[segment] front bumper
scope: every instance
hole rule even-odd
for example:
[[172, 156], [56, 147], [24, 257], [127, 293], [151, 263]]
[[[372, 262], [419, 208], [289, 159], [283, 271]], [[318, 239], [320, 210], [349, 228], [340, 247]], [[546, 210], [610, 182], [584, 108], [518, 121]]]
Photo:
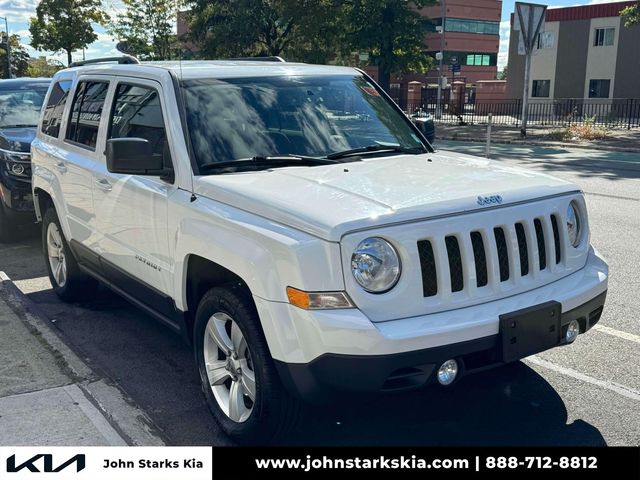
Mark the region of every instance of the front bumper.
[[416, 387], [432, 381], [434, 368], [449, 358], [459, 358], [466, 373], [499, 364], [499, 316], [551, 301], [560, 302], [562, 311], [561, 325], [565, 325], [575, 318], [580, 322], [582, 334], [599, 320], [606, 296], [608, 277], [608, 266], [595, 249], [591, 248], [584, 268], [566, 277], [534, 290], [480, 305], [427, 315], [384, 322], [373, 323], [357, 309], [326, 311], [305, 311], [284, 303], [269, 302], [259, 298], [255, 298], [269, 347], [283, 381], [292, 392], [308, 400], [319, 401], [332, 391], [341, 390], [360, 391], [382, 391]]
[[20, 180], [9, 178], [3, 173], [0, 177], [0, 200], [3, 204], [4, 212], [13, 221], [17, 223], [34, 223], [35, 221], [33, 198], [30, 180]]

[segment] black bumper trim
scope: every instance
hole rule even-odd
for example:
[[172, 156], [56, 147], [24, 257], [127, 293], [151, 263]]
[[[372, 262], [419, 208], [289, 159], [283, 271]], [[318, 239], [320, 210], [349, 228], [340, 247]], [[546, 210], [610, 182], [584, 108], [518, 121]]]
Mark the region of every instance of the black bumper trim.
[[[324, 354], [306, 364], [298, 364], [275, 361], [275, 365], [286, 388], [294, 395], [312, 403], [322, 403], [332, 400], [341, 392], [381, 392], [403, 390], [418, 387], [435, 382], [435, 369], [445, 361], [452, 358], [459, 360], [461, 370], [458, 377], [503, 364], [500, 352], [500, 335], [493, 335], [468, 341], [420, 350], [387, 355], [360, 355]], [[561, 315], [561, 326], [565, 327], [574, 319], [580, 323], [580, 330], [583, 334], [599, 320], [606, 297], [606, 291], [584, 304]]]

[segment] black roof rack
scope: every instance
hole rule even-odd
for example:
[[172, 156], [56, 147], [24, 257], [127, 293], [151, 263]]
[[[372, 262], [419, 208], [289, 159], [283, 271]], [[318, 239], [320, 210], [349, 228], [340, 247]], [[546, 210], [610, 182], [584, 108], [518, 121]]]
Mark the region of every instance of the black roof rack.
[[93, 64], [115, 62], [119, 64], [138, 64], [141, 62], [136, 58], [129, 55], [121, 55], [123, 56], [105, 57], [92, 59], [80, 61], [72, 62], [68, 67], [75, 67]]
[[256, 57], [243, 57], [223, 59], [223, 60], [236, 61], [247, 61], [268, 62], [278, 62], [287, 63], [282, 57], [276, 56], [258, 56]]

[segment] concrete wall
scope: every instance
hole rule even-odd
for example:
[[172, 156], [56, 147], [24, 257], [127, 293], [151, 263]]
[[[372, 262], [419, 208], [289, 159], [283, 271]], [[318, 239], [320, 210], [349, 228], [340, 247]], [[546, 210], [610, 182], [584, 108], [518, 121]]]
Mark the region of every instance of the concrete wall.
[[613, 89], [613, 98], [640, 98], [640, 26], [622, 27], [618, 37], [619, 44], [617, 54], [615, 77], [616, 80]]

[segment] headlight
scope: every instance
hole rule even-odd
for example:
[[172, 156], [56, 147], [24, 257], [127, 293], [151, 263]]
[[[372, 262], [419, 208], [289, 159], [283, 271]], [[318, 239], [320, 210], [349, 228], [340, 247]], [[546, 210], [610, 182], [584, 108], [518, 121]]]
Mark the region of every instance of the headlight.
[[567, 215], [566, 219], [567, 229], [569, 240], [573, 247], [578, 247], [581, 241], [582, 233], [582, 224], [580, 216], [580, 211], [574, 200], [569, 205], [567, 211]]
[[371, 293], [383, 293], [393, 288], [398, 281], [401, 273], [401, 266], [398, 254], [394, 247], [387, 241], [381, 238], [375, 237], [371, 237], [362, 241], [357, 247], [351, 258], [351, 268], [354, 278], [363, 289]]

